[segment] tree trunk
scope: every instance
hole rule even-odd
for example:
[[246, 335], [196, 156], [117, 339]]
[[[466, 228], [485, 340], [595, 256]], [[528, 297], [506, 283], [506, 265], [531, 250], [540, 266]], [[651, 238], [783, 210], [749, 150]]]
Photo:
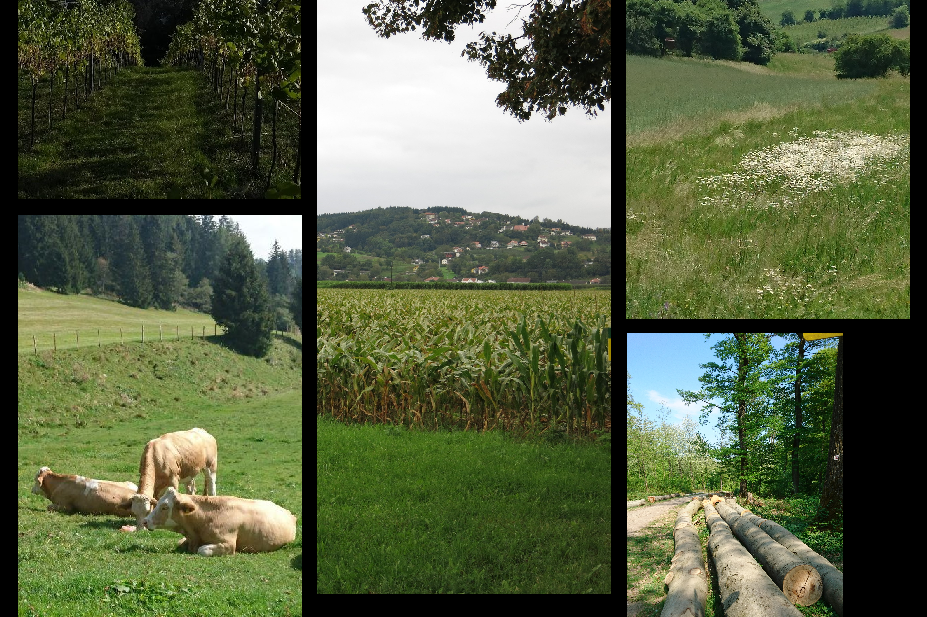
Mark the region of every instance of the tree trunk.
[[703, 505], [710, 530], [708, 545], [714, 562], [725, 617], [800, 617], [801, 613], [797, 610], [738, 541], [734, 538], [728, 525], [724, 522], [710, 503], [705, 501]]
[[718, 504], [717, 510], [729, 525], [743, 545], [761, 563], [768, 574], [793, 604], [812, 605], [820, 599], [823, 589], [822, 579], [817, 570], [780, 544], [774, 541], [769, 535], [745, 518], [740, 516], [730, 504]]
[[760, 528], [776, 541], [781, 544], [803, 560], [815, 567], [823, 579], [823, 595], [824, 599], [840, 617], [843, 617], [843, 573], [838, 570], [826, 559], [812, 550], [786, 529], [775, 523], [752, 514], [743, 515], [744, 511], [735, 504], [731, 504], [735, 509], [740, 511], [742, 516]]
[[700, 540], [691, 519], [702, 505], [697, 498], [680, 510], [674, 528], [675, 552], [669, 572], [665, 579], [665, 584], [668, 589], [667, 598], [660, 617], [704, 617], [707, 603], [707, 578], [705, 565], [702, 558]]
[[835, 389], [827, 470], [827, 474], [820, 502], [820, 508], [824, 513], [821, 522], [832, 522], [843, 513], [843, 370], [843, 336], [839, 336], [838, 341], [838, 346], [835, 376]]

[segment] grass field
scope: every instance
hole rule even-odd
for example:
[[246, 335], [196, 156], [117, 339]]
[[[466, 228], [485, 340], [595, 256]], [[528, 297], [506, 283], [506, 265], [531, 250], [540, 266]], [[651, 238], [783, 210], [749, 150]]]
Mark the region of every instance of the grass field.
[[18, 289], [18, 349], [20, 353], [46, 350], [96, 346], [111, 343], [141, 341], [143, 329], [147, 341], [157, 341], [162, 334], [166, 340], [175, 340], [179, 334], [180, 338], [191, 339], [191, 327], [195, 336], [200, 337], [214, 335], [216, 325], [211, 316], [183, 309], [172, 311], [133, 308], [110, 300], [84, 295], [65, 295], [30, 287]]
[[317, 593], [611, 593], [611, 450], [604, 441], [594, 445], [553, 440], [515, 441], [499, 432], [431, 432], [384, 426], [345, 425], [321, 416], [317, 418]]
[[832, 56], [777, 54], [768, 67], [680, 58], [653, 59], [627, 56], [626, 211], [626, 318], [910, 318], [910, 79], [893, 74], [880, 80], [838, 81], [832, 74]]
[[[212, 615], [302, 615], [302, 369], [301, 350], [292, 339], [277, 338], [267, 359], [243, 358], [213, 341], [193, 340], [120, 345], [18, 354], [18, 611], [20, 615], [67, 616]], [[196, 427], [207, 429], [218, 441], [219, 460], [217, 479], [218, 494], [272, 500], [294, 513], [298, 518], [296, 540], [277, 552], [206, 558], [174, 551], [182, 536], [168, 531], [121, 533], [118, 528], [136, 521], [110, 516], [65, 515], [47, 511], [48, 499], [30, 492], [38, 468], [48, 465], [54, 471], [110, 480], [138, 482], [139, 457], [146, 442], [162, 433]], [[76, 312], [98, 307], [91, 299], [72, 297], [68, 319], [83, 322]], [[135, 310], [112, 303], [113, 317]], [[202, 491], [202, 474], [196, 481]]]

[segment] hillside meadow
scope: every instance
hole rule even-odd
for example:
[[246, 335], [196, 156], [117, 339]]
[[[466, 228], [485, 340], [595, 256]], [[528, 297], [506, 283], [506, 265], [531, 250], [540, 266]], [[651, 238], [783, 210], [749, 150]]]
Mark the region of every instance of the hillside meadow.
[[210, 315], [179, 308], [173, 312], [154, 308], [144, 309], [134, 308], [106, 299], [84, 295], [54, 293], [30, 285], [18, 288], [18, 348], [20, 352], [96, 346], [103, 344], [136, 341], [141, 341], [144, 330], [146, 340], [175, 340], [179, 338], [190, 339], [192, 335], [199, 337], [212, 335], [217, 331], [215, 322]]
[[[202, 615], [302, 615], [302, 364], [300, 343], [289, 338], [277, 337], [267, 358], [245, 358], [221, 346], [221, 337], [204, 339], [140, 343], [136, 342], [32, 353], [31, 344], [18, 357], [18, 467], [17, 471], [18, 557], [18, 611], [20, 615], [80, 616], [162, 614]], [[218, 494], [271, 500], [297, 515], [297, 540], [276, 552], [208, 558], [175, 552], [182, 535], [163, 530], [122, 534], [120, 527], [136, 521], [112, 516], [66, 515], [45, 510], [50, 503], [44, 496], [30, 493], [39, 467], [48, 465], [53, 471], [109, 480], [138, 482], [139, 461], [145, 442], [163, 433], [196, 427], [204, 428], [217, 438], [219, 461], [217, 473]], [[80, 323], [94, 319], [91, 313], [80, 318], [81, 298], [73, 296], [69, 320]], [[135, 310], [111, 303], [112, 318], [130, 318]], [[99, 305], [84, 297], [84, 310], [95, 311]], [[203, 476], [197, 477], [197, 490], [202, 492]]]
[[910, 318], [910, 78], [891, 73], [886, 79], [836, 80], [830, 55], [778, 54], [767, 67], [695, 59], [626, 57], [627, 79], [626, 186], [626, 317], [631, 318], [826, 318]]

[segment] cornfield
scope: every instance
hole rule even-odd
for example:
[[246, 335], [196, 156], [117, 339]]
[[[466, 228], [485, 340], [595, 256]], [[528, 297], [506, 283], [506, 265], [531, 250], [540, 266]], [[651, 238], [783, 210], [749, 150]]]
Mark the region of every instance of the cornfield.
[[317, 411], [343, 420], [477, 430], [514, 429], [543, 431], [549, 428], [587, 433], [593, 429], [610, 429], [611, 368], [607, 358], [606, 328], [610, 319], [610, 292], [547, 292], [394, 290], [388, 291], [318, 289], [317, 310]]

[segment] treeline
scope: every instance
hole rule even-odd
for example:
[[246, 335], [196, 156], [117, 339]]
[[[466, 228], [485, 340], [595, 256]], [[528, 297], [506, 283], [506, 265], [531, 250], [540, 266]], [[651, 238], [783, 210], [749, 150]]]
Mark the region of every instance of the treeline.
[[[242, 235], [237, 223], [223, 215], [218, 220], [212, 215], [18, 215], [18, 271], [20, 280], [63, 293], [89, 293], [117, 298], [129, 306], [172, 310], [178, 305], [205, 312], [213, 311], [214, 285], [233, 238]], [[286, 330], [290, 302], [297, 278], [301, 279], [301, 249], [284, 252], [276, 243], [268, 260], [258, 260], [257, 266], [268, 287], [278, 316], [277, 329]]]
[[[794, 25], [799, 21], [810, 22], [827, 19], [834, 20], [853, 17], [869, 17], [892, 16], [892, 26], [897, 27], [905, 27], [910, 13], [910, 0], [832, 0], [832, 8], [806, 9], [801, 19], [797, 19], [794, 12], [790, 9], [784, 11], [780, 22], [781, 26]], [[901, 20], [906, 22], [902, 25], [895, 25]]]
[[[839, 482], [838, 492], [842, 503], [842, 460], [835, 463], [829, 475], [828, 459], [833, 437], [842, 453], [842, 410], [835, 412], [834, 395], [836, 354], [835, 339], [806, 342], [797, 334], [734, 334], [713, 346], [719, 361], [700, 365], [706, 372], [699, 378], [704, 387], [699, 392], [678, 391], [687, 403], [705, 402], [700, 420], [704, 425], [710, 412], [721, 411], [717, 426], [722, 436], [717, 444], [709, 444], [688, 418], [681, 426], [652, 422], [643, 416], [642, 405], [634, 401], [629, 391], [632, 375], [628, 374], [628, 495], [636, 495], [724, 488], [744, 495], [746, 491], [779, 497], [797, 494], [820, 495], [828, 482]], [[783, 336], [790, 341], [778, 353], [769, 342], [771, 336]], [[832, 437], [832, 423], [836, 416], [840, 431]], [[839, 478], [833, 476], [839, 467]]]
[[667, 49], [677, 49], [686, 56], [698, 55], [727, 60], [742, 61], [766, 65], [775, 53], [776, 45], [773, 24], [762, 14], [756, 0], [717, 0], [712, 2], [685, 0], [626, 0], [626, 53], [657, 56], [666, 54]]
[[686, 493], [717, 487], [717, 481], [720, 477], [720, 465], [713, 459], [710, 448], [705, 440], [696, 430], [696, 425], [687, 417], [681, 425], [669, 424], [664, 420], [657, 424], [644, 417], [641, 404], [634, 402], [631, 396], [629, 382], [627, 429], [627, 498], [676, 492]]
[[[685, 56], [703, 56], [721, 60], [743, 61], [765, 66], [777, 52], [797, 52], [799, 47], [784, 31], [775, 27], [761, 12], [756, 0], [717, 0], [708, 2], [689, 0], [626, 0], [626, 53], [661, 56], [672, 50]], [[859, 36], [851, 34], [837, 39], [822, 37], [811, 47], [819, 51], [835, 51], [835, 72], [838, 78], [882, 77], [892, 68], [904, 76], [910, 73], [910, 41], [904, 40], [896, 41], [886, 35]], [[833, 9], [816, 11], [819, 16], [834, 19], [843, 17], [892, 15], [891, 24], [894, 28], [908, 26], [910, 0], [835, 0]], [[791, 25], [797, 22], [793, 12], [787, 10], [780, 21], [781, 25]], [[804, 21], [814, 21], [815, 11], [808, 10]]]
[[475, 289], [484, 291], [489, 290], [538, 291], [571, 290], [572, 286], [568, 284], [526, 284], [504, 283], [484, 283], [480, 284], [441, 282], [395, 282], [363, 281], [346, 281], [344, 282], [321, 282], [316, 285], [328, 288], [353, 289], [414, 289], [469, 290]]

